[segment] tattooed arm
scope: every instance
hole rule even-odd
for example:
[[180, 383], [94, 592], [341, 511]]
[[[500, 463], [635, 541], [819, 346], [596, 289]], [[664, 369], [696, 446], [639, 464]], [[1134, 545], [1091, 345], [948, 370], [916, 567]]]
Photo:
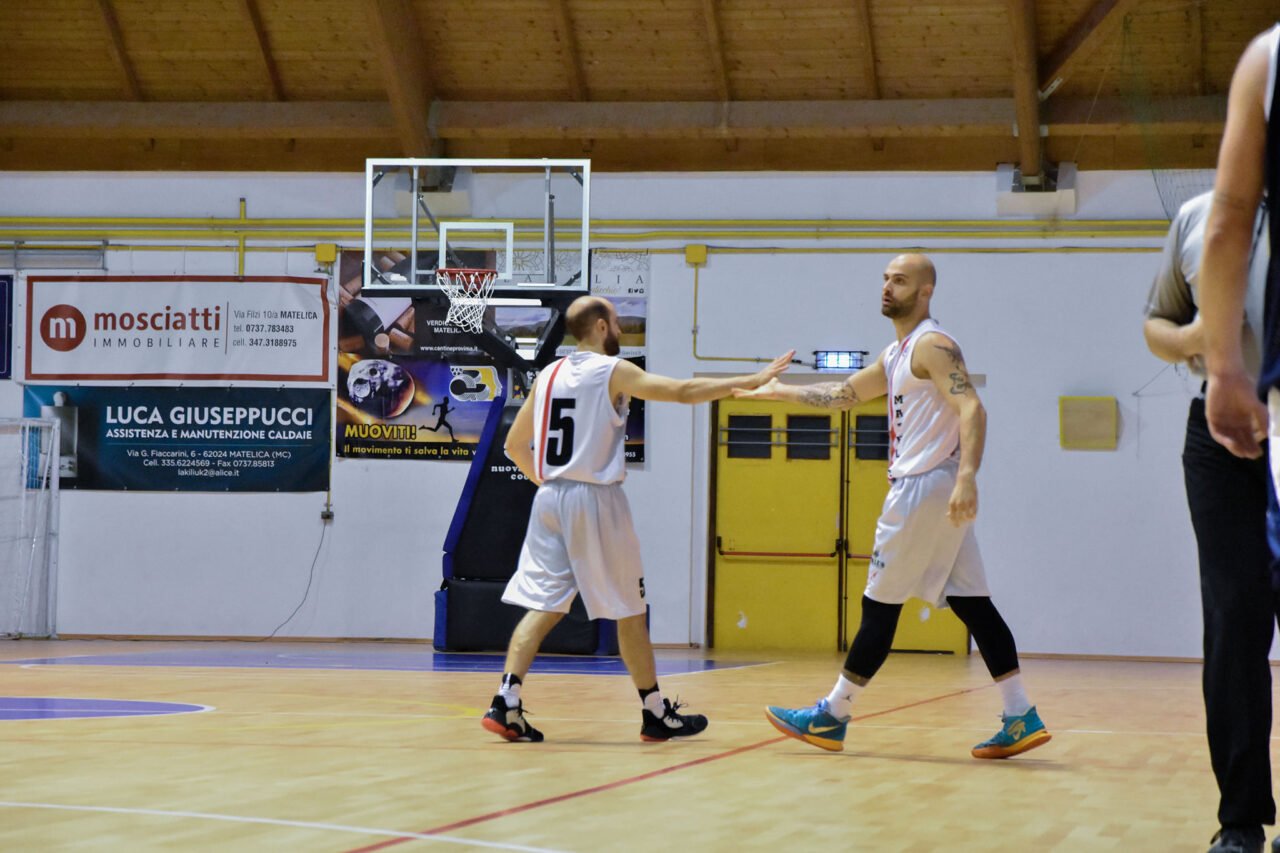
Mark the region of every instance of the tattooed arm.
[[920, 339], [913, 352], [912, 369], [917, 376], [931, 379], [945, 400], [960, 415], [960, 459], [956, 485], [951, 496], [948, 514], [953, 523], [959, 524], [973, 520], [977, 511], [976, 475], [981, 463], [985, 446], [986, 420], [985, 410], [971, 382], [962, 352], [954, 341], [943, 335], [932, 333]]
[[859, 403], [885, 395], [888, 389], [882, 360], [878, 358], [875, 362], [840, 382], [828, 382], [804, 385], [784, 384], [775, 379], [754, 390], [733, 392], [735, 397], [753, 399], [776, 400], [829, 409], [847, 409]]

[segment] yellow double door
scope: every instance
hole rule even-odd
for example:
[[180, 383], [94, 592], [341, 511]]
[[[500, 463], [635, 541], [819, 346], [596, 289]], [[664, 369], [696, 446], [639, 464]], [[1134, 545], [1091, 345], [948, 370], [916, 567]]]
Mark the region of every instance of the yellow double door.
[[[711, 646], [720, 649], [844, 650], [857, 630], [877, 519], [887, 491], [888, 424], [884, 398], [837, 413], [773, 402], [725, 400], [717, 404], [712, 534], [714, 557], [711, 578]], [[912, 598], [903, 609], [893, 650], [968, 653], [968, 632], [954, 614]]]

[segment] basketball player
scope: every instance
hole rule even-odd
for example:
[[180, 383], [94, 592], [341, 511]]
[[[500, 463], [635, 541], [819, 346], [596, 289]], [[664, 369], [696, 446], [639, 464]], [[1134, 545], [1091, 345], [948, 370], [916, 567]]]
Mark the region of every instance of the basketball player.
[[[1263, 454], [1262, 440], [1269, 433], [1274, 440], [1280, 425], [1280, 266], [1274, 261], [1280, 242], [1280, 87], [1276, 83], [1280, 32], [1279, 25], [1253, 39], [1239, 61], [1230, 86], [1226, 124], [1218, 159], [1212, 207], [1206, 227], [1200, 281], [1200, 308], [1203, 319], [1207, 375], [1207, 419], [1212, 436], [1236, 456], [1259, 459]], [[1267, 239], [1272, 259], [1267, 273], [1260, 371], [1256, 386], [1250, 375], [1241, 340], [1255, 215], [1265, 188], [1269, 222]], [[1259, 823], [1275, 822], [1269, 779], [1264, 789], [1252, 790], [1253, 808], [1248, 814], [1249, 824], [1240, 827], [1224, 825], [1211, 850], [1215, 853], [1257, 853], [1266, 841]], [[1244, 690], [1231, 697], [1240, 720], [1246, 720], [1252, 738], [1265, 744], [1272, 723], [1268, 687], [1265, 701], [1260, 693]], [[1275, 501], [1275, 482], [1280, 471], [1280, 455], [1272, 455], [1267, 529], [1273, 557], [1280, 542], [1280, 516]], [[1272, 590], [1280, 589], [1273, 560]], [[1275, 839], [1271, 850], [1280, 852], [1280, 839]], [[1255, 659], [1237, 666], [1260, 665]], [[1266, 395], [1267, 405], [1260, 403], [1259, 395]], [[1258, 678], [1269, 679], [1269, 671]]]
[[[1198, 545], [1202, 600], [1204, 657], [1203, 688], [1211, 763], [1220, 792], [1218, 845], [1213, 851], [1234, 849], [1228, 845], [1249, 840], [1256, 851], [1266, 841], [1261, 825], [1275, 822], [1269, 756], [1271, 693], [1269, 656], [1278, 604], [1270, 589], [1270, 552], [1266, 538], [1268, 475], [1264, 459], [1238, 459], [1215, 441], [1208, 432], [1203, 395], [1190, 401], [1183, 458], [1187, 498]], [[1203, 376], [1203, 325], [1195, 310], [1205, 223], [1213, 199], [1210, 192], [1186, 201], [1172, 222], [1159, 271], [1148, 300], [1144, 334], [1151, 352], [1168, 362], [1186, 362], [1194, 376]], [[1260, 358], [1255, 330], [1261, 328], [1262, 300], [1269, 254], [1265, 242], [1254, 249], [1246, 299], [1245, 364], [1251, 375], [1257, 375]]]
[[641, 738], [647, 742], [696, 735], [707, 727], [706, 716], [678, 714], [679, 705], [661, 696], [647, 627], [642, 564], [628, 503], [620, 485], [625, 477], [624, 434], [629, 397], [694, 404], [728, 396], [735, 389], [753, 389], [783, 373], [795, 352], [785, 354], [754, 375], [717, 379], [701, 378], [678, 380], [649, 373], [618, 357], [621, 332], [615, 307], [605, 299], [585, 295], [572, 302], [566, 314], [567, 329], [578, 341], [577, 351], [543, 369], [512, 425], [505, 443], [506, 452], [528, 479], [538, 485], [516, 573], [508, 584], [502, 600], [528, 609], [512, 635], [500, 688], [482, 722], [486, 729], [511, 741], [540, 742], [544, 736], [525, 719], [521, 697], [522, 683], [543, 639], [581, 593], [589, 617], [616, 619], [620, 652], [643, 704]]
[[972, 524], [978, 505], [976, 478], [985, 443], [985, 411], [971, 383], [959, 344], [930, 316], [929, 305], [937, 282], [934, 266], [925, 255], [909, 254], [892, 259], [885, 271], [880, 311], [893, 322], [898, 338], [868, 367], [839, 382], [795, 387], [773, 380], [754, 391], [734, 395], [840, 409], [887, 394], [890, 398], [890, 487], [878, 524], [868, 580], [862, 601], [862, 619], [843, 668], [829, 695], [810, 707], [801, 709], [767, 708], [766, 717], [782, 733], [830, 751], [842, 750], [853, 702], [887, 659], [903, 604], [913, 595], [941, 607], [950, 606], [970, 630], [1003, 698], [1003, 729], [971, 750], [975, 758], [1007, 758], [1044, 744], [1051, 738], [1025, 693], [1013, 636], [991, 600]]

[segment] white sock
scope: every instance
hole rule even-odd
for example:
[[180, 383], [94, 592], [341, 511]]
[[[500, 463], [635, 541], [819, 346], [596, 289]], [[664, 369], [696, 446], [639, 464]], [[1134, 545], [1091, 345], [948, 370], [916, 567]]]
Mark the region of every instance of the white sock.
[[504, 700], [509, 708], [514, 708], [520, 704], [520, 695], [522, 682], [517, 679], [511, 679], [504, 677], [500, 687], [499, 694]]
[[857, 694], [864, 686], [851, 681], [842, 673], [826, 700], [831, 714], [838, 719], [843, 720], [850, 717], [852, 706]]
[[662, 695], [660, 691], [655, 690], [644, 697], [643, 702], [643, 707], [661, 720], [665, 713], [665, 708]]
[[1032, 706], [1025, 689], [1020, 673], [1016, 673], [1008, 677], [997, 681], [997, 685], [1001, 691], [1004, 715], [1008, 717], [1019, 716], [1027, 713]]

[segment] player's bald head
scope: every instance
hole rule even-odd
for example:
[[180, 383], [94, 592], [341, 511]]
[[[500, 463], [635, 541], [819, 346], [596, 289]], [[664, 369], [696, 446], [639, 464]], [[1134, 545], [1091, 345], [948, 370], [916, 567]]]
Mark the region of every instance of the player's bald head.
[[932, 261], [928, 256], [920, 253], [907, 253], [898, 256], [891, 261], [890, 267], [898, 270], [913, 280], [921, 284], [936, 284], [936, 270]]
[[566, 328], [573, 337], [581, 341], [589, 337], [596, 321], [602, 319], [609, 323], [612, 309], [611, 303], [601, 297], [586, 295], [577, 298], [571, 303], [566, 312]]

